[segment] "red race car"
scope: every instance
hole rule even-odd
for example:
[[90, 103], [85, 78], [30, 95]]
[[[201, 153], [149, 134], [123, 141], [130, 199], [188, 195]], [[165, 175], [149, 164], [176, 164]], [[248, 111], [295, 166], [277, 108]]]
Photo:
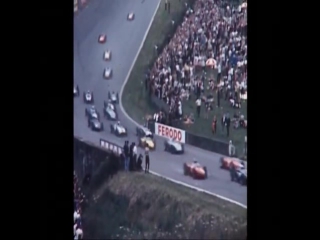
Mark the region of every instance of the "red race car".
[[106, 35], [101, 34], [100, 36], [99, 34], [98, 42], [101, 43], [105, 43], [106, 41]]
[[232, 167], [230, 166], [234, 166], [236, 170], [237, 169], [238, 169], [245, 166], [244, 162], [239, 159], [235, 158], [225, 157], [221, 157], [220, 160], [220, 168], [229, 170]]
[[197, 161], [192, 162], [194, 163], [184, 163], [183, 167], [184, 171], [184, 175], [193, 177], [195, 179], [206, 179], [207, 177], [207, 168], [205, 166], [201, 166]]

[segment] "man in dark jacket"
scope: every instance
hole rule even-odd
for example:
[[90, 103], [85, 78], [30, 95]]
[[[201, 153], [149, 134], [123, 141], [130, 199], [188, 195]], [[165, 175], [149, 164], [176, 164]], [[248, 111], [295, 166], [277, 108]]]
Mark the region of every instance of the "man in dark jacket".
[[125, 141], [124, 149], [125, 165], [125, 170], [128, 171], [129, 171], [130, 154], [129, 150], [128, 141]]
[[129, 155], [130, 159], [129, 170], [132, 171], [134, 170], [134, 166], [133, 155], [133, 151], [134, 143], [131, 143], [130, 147], [129, 148], [129, 153], [130, 157]]

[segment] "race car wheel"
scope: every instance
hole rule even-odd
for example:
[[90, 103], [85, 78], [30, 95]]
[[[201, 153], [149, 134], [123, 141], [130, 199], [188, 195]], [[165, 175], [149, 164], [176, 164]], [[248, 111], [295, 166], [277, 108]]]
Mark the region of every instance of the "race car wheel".
[[207, 179], [207, 169], [205, 165], [203, 168], [205, 172], [205, 174], [204, 178]]
[[188, 168], [186, 163], [183, 164], [184, 175], [187, 176], [188, 174]]

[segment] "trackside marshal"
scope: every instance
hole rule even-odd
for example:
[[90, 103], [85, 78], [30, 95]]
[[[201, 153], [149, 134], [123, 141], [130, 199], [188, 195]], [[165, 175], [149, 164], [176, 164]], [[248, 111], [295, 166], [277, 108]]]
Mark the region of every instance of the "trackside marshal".
[[184, 144], [185, 142], [185, 131], [180, 129], [165, 125], [155, 122], [155, 134], [161, 136]]

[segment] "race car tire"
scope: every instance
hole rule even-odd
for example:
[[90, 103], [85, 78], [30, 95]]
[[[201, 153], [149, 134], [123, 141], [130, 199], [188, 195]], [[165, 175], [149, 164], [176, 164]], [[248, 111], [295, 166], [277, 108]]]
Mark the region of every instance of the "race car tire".
[[188, 168], [186, 163], [184, 163], [183, 166], [184, 175], [187, 176], [188, 174]]
[[220, 168], [223, 169], [224, 168], [223, 159], [225, 158], [221, 157], [220, 158]]
[[207, 175], [207, 169], [205, 165], [203, 168], [205, 172], [204, 180], [205, 179], [207, 179], [208, 175], [207, 177], [208, 173]]

